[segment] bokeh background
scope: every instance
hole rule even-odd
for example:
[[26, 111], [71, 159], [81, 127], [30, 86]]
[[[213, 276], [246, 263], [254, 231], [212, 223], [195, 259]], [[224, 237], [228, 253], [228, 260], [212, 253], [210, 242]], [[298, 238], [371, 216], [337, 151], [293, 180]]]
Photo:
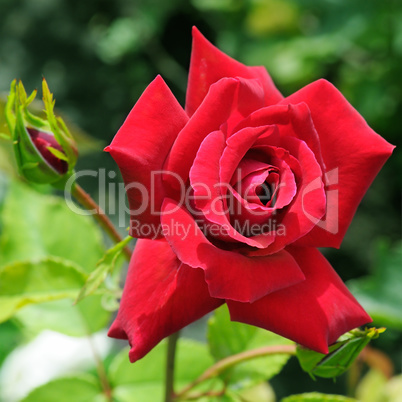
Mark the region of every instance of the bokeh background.
[[[29, 92], [40, 87], [43, 75], [56, 97], [58, 110], [70, 121], [97, 140], [88, 141], [76, 170], [103, 168], [117, 170], [110, 156], [102, 152], [102, 147], [110, 142], [129, 111], [149, 82], [158, 74], [162, 75], [180, 102], [184, 103], [191, 44], [191, 26], [196, 25], [206, 37], [228, 54], [245, 64], [266, 66], [278, 88], [286, 96], [318, 78], [326, 78], [336, 86], [365, 118], [371, 127], [391, 143], [401, 146], [402, 87], [402, 2], [397, 0], [369, 1], [365, 0], [155, 0], [0, 0], [0, 92], [7, 92], [12, 79], [21, 78]], [[396, 374], [401, 372], [402, 360], [402, 293], [400, 239], [401, 224], [400, 199], [402, 157], [398, 147], [373, 184], [362, 203], [340, 250], [327, 250], [326, 255], [340, 274], [375, 316], [377, 326], [386, 325], [389, 330], [372, 344], [386, 353], [393, 361]], [[291, 360], [283, 372], [271, 382], [279, 397], [303, 391], [346, 392], [348, 378], [342, 377], [337, 383], [327, 380], [313, 381], [306, 375], [302, 375], [296, 361]], [[83, 184], [96, 198], [98, 189], [94, 180], [84, 180]], [[11, 349], [0, 350], [0, 364]], [[350, 156], [345, 148], [345, 158]]]

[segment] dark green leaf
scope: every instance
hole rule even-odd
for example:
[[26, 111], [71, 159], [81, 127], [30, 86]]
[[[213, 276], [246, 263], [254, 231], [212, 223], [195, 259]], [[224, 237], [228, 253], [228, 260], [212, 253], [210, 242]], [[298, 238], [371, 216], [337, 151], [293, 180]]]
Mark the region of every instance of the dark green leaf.
[[11, 321], [7, 321], [0, 324], [0, 367], [6, 357], [18, 344], [23, 338], [21, 332], [17, 326]]
[[375, 322], [382, 325], [400, 330], [402, 329], [402, 293], [401, 289], [402, 277], [402, 243], [395, 246], [393, 249], [385, 244], [380, 245], [378, 252], [377, 261], [373, 274], [370, 276], [348, 282], [348, 287], [365, 309], [372, 317]]

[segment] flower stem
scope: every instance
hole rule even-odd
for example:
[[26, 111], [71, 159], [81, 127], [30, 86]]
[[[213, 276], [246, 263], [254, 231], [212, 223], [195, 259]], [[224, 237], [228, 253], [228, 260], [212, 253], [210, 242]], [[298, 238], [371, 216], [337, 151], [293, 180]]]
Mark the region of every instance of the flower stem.
[[[100, 207], [82, 187], [77, 184], [76, 183], [72, 190], [72, 194], [81, 205], [86, 209], [90, 211], [94, 211], [94, 217], [109, 236], [114, 242], [118, 243], [122, 241], [122, 238], [110, 220], [105, 213]], [[132, 253], [130, 249], [125, 245], [123, 252], [128, 261], [130, 260]]]
[[197, 385], [206, 380], [214, 377], [231, 367], [239, 363], [252, 359], [269, 355], [278, 354], [287, 354], [294, 355], [296, 352], [296, 345], [274, 345], [272, 346], [268, 346], [243, 352], [230, 356], [219, 361], [210, 367], [200, 376], [179, 392], [176, 395], [177, 398], [183, 398], [192, 389]]
[[175, 356], [177, 343], [179, 336], [179, 331], [168, 337], [167, 355], [166, 362], [166, 366], [165, 389], [165, 402], [172, 402], [174, 399], [174, 376]]
[[93, 338], [89, 333], [88, 338], [88, 339], [94, 358], [96, 363], [96, 367], [99, 379], [106, 398], [108, 402], [113, 402], [111, 386], [110, 386], [106, 372], [102, 360], [99, 355], [93, 342]]

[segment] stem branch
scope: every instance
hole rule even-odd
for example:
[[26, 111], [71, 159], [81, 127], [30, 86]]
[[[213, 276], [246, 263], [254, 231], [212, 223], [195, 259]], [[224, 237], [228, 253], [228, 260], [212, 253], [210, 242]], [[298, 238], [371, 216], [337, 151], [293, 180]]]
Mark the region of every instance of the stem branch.
[[[109, 236], [114, 242], [118, 243], [122, 241], [122, 238], [110, 220], [105, 213], [100, 207], [83, 188], [76, 183], [72, 190], [72, 194], [81, 205], [86, 209], [90, 211], [94, 212], [94, 217]], [[123, 250], [124, 254], [128, 261], [130, 260], [132, 252], [126, 245]]]
[[243, 352], [230, 356], [219, 361], [207, 369], [203, 374], [179, 392], [176, 396], [177, 398], [181, 398], [197, 385], [206, 380], [214, 377], [231, 367], [239, 363], [252, 359], [274, 354], [287, 354], [294, 355], [296, 352], [296, 345], [274, 345], [259, 348]]

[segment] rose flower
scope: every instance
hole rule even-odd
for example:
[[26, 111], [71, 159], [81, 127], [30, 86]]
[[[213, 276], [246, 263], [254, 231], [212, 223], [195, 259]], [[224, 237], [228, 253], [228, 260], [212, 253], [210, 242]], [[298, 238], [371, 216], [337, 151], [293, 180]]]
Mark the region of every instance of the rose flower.
[[107, 150], [117, 162], [125, 182], [130, 209], [130, 234], [138, 239], [129, 268], [118, 314], [109, 332], [109, 336], [130, 340], [130, 361], [139, 360], [161, 340], [227, 302], [232, 320], [262, 327], [322, 353], [343, 333], [372, 321], [316, 247], [339, 247], [359, 203], [374, 178], [394, 148], [373, 131], [334, 86], [325, 80], [316, 81], [284, 99], [263, 67], [247, 67], [224, 54], [210, 43], [194, 27], [192, 52], [185, 109], [181, 107], [160, 76], [151, 83], [133, 108]]

